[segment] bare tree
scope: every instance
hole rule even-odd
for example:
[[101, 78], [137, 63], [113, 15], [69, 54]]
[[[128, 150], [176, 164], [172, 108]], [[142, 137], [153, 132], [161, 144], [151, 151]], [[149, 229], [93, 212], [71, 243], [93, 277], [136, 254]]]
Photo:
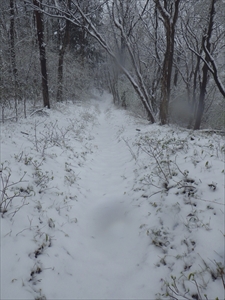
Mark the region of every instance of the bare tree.
[[[190, 105], [190, 116], [188, 128], [192, 128], [192, 126], [196, 129], [200, 128], [202, 121], [211, 120], [213, 123], [212, 116], [214, 109], [222, 100], [218, 91], [224, 96], [224, 87], [220, 78], [220, 71], [222, 70], [221, 61], [221, 56], [223, 52], [224, 44], [224, 29], [223, 29], [220, 16], [218, 12], [222, 5], [217, 1], [208, 0], [203, 8], [202, 4], [206, 1], [200, 1], [197, 3], [194, 1], [185, 4], [186, 10], [183, 11], [181, 15], [181, 30], [178, 34], [176, 41], [182, 49], [182, 60], [185, 67], [179, 66], [179, 72], [186, 86], [187, 95]], [[216, 7], [216, 3], [218, 3], [217, 10]], [[218, 66], [216, 61], [220, 62]], [[213, 77], [214, 81], [209, 79]], [[216, 85], [218, 89], [216, 92]]]
[[44, 18], [42, 10], [42, 0], [33, 0], [34, 10], [35, 15], [36, 19], [37, 36], [38, 40], [39, 49], [40, 63], [41, 67], [42, 83], [42, 91], [44, 107], [46, 107], [50, 108], [49, 94], [48, 87], [47, 65], [46, 58], [46, 49], [45, 51], [46, 45], [44, 39], [44, 22], [43, 18]]
[[[126, 42], [126, 46], [128, 47], [128, 51], [131, 58], [136, 75], [136, 80], [133, 76], [129, 69], [128, 69], [123, 66], [118, 58], [117, 54], [92, 21], [89, 17], [89, 15], [84, 12], [81, 6], [78, 1], [74, 1], [73, 4], [75, 9], [75, 13], [71, 10], [69, 17], [67, 12], [60, 7], [56, 6], [52, 6], [60, 15], [60, 17], [67, 19], [77, 26], [83, 26], [88, 34], [96, 39], [98, 43], [102, 46], [111, 57], [121, 70], [127, 78], [139, 96], [148, 116], [148, 119], [153, 123], [155, 122], [155, 118], [153, 114], [153, 111], [147, 91], [143, 81], [143, 78], [140, 72], [140, 68], [137, 63], [133, 52], [131, 46], [130, 48], [129, 40], [119, 19], [115, 15], [114, 22], [117, 27], [121, 31], [121, 35], [122, 35]], [[40, 13], [44, 13], [44, 9], [39, 8]], [[57, 14], [53, 14], [47, 13], [51, 16], [57, 17]], [[51, 7], [48, 5], [44, 4], [47, 7]], [[117, 10], [117, 2], [116, 4], [116, 8]], [[113, 10], [115, 6], [112, 6]], [[78, 16], [77, 11], [79, 14]]]
[[161, 125], [167, 124], [168, 120], [168, 106], [170, 98], [171, 86], [172, 71], [173, 63], [174, 50], [175, 32], [175, 28], [178, 17], [179, 8], [180, 0], [168, 1], [163, 1], [163, 5], [159, 0], [154, 0], [155, 4], [163, 19], [163, 24], [165, 29], [166, 35], [166, 47], [163, 64], [162, 70], [161, 85], [161, 92], [160, 115]]
[[15, 4], [14, 0], [10, 0], [10, 32], [9, 30], [10, 36], [10, 53], [11, 59], [12, 71], [14, 79], [14, 99], [15, 105], [16, 119], [17, 121], [18, 115], [17, 109], [18, 95], [18, 72], [16, 62], [15, 40], [14, 35], [15, 37]]
[[[64, 20], [59, 20], [59, 28], [58, 33], [59, 49], [58, 68], [57, 87], [57, 101], [60, 102], [63, 100], [63, 74], [64, 58], [65, 52], [69, 42], [69, 34], [70, 22], [67, 18], [64, 25], [64, 22], [62, 26], [60, 26], [60, 23]], [[71, 9], [71, 0], [67, 0], [67, 8], [69, 12]]]
[[130, 58], [130, 62], [132, 65], [132, 70], [135, 74], [135, 80], [124, 65], [119, 62], [119, 65], [121, 69], [127, 77], [130, 82], [138, 95], [147, 113], [149, 121], [154, 124], [155, 118], [150, 96], [145, 83], [142, 72], [139, 60], [135, 53], [133, 45], [136, 45], [132, 40], [133, 36], [132, 35], [133, 30], [141, 16], [144, 12], [146, 8], [146, 5], [142, 10], [135, 19], [134, 15], [129, 20], [129, 27], [127, 28], [128, 22], [124, 22], [126, 14], [124, 16], [124, 11], [121, 7], [122, 0], [114, 0], [112, 8], [113, 12], [113, 18], [115, 26], [120, 30], [121, 36], [121, 48], [123, 56], [126, 48], [128, 54]]
[[[209, 7], [208, 20], [208, 24], [205, 29], [203, 33], [201, 45], [201, 51], [196, 51], [188, 42], [188, 48], [197, 56], [198, 60], [200, 60], [204, 63], [204, 67], [209, 69], [208, 70], [213, 76], [215, 83], [223, 97], [225, 97], [225, 88], [220, 77], [218, 73], [219, 72], [217, 64], [214, 57], [213, 58], [213, 53], [215, 50], [215, 45], [219, 43], [220, 40], [224, 39], [225, 33], [224, 29], [220, 32], [219, 33], [217, 37], [213, 36], [213, 31], [215, 31], [214, 21], [215, 19], [216, 11], [215, 6], [217, 2], [217, 0], [212, 0]], [[214, 39], [213, 43], [209, 40]], [[223, 48], [224, 46], [224, 42], [222, 46]]]
[[[3, 87], [0, 91], [7, 95], [1, 102], [8, 103], [12, 99], [32, 95], [32, 99], [38, 99], [42, 90], [44, 106], [50, 107], [49, 98], [49, 91], [55, 94], [57, 101], [63, 101], [63, 94], [67, 93], [76, 98], [85, 90], [94, 87], [90, 81], [90, 74], [96, 74], [94, 84], [103, 85], [107, 82], [114, 97], [115, 103], [121, 105], [127, 103], [132, 110], [145, 110], [148, 119], [152, 124], [159, 118], [162, 124], [173, 122], [180, 111], [173, 110], [177, 103], [192, 108], [189, 127], [200, 128], [201, 121], [205, 125], [210, 113], [214, 108], [214, 98], [221, 105], [221, 96], [225, 97], [225, 89], [222, 81], [223, 71], [221, 57], [224, 45], [222, 41], [224, 37], [220, 16], [218, 20], [218, 11], [221, 6], [218, 0], [207, 0], [207, 6], [201, 7], [205, 0], [183, 2], [179, 0], [114, 0], [110, 1], [98, 0], [51, 0], [45, 1], [41, 0], [7, 1], [0, 2], [4, 10], [3, 15], [0, 11], [1, 36], [5, 42], [0, 53], [0, 61], [3, 72], [0, 77]], [[188, 120], [186, 111], [186, 116], [178, 115], [183, 126]], [[38, 50], [40, 59], [41, 72], [38, 71]], [[48, 73], [46, 60], [47, 50], [52, 54], [48, 56]], [[48, 37], [48, 48], [45, 43], [44, 32]], [[41, 80], [36, 80], [41, 73]], [[208, 12], [208, 5], [212, 9]], [[10, 104], [10, 109], [15, 108]]]

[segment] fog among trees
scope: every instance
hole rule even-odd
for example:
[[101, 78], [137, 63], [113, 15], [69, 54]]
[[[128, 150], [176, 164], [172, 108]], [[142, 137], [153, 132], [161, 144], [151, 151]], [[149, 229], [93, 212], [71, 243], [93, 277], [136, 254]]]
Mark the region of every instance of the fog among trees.
[[146, 119], [151, 123], [174, 124], [192, 129], [209, 128], [220, 130], [224, 128], [224, 107], [225, 95], [224, 78], [225, 54], [224, 1], [213, 0], [91, 0], [2, 0], [0, 4], [0, 35], [1, 39], [0, 58], [0, 90], [1, 122], [11, 119], [16, 121], [21, 115], [26, 117], [29, 106], [50, 108], [55, 102], [70, 101], [84, 101], [92, 96], [94, 90], [102, 91], [107, 89], [113, 96], [115, 105], [121, 106]]

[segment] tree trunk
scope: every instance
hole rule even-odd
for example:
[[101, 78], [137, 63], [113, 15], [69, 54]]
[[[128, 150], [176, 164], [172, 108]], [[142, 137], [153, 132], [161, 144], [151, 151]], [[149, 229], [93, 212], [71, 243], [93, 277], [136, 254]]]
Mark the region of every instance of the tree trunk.
[[171, 30], [170, 25], [166, 28], [167, 40], [167, 45], [164, 60], [162, 71], [161, 88], [161, 95], [160, 112], [160, 116], [161, 124], [163, 125], [167, 124], [168, 120], [168, 106], [170, 97], [170, 93], [171, 77], [172, 71], [173, 51], [173, 40], [174, 36], [171, 34]]
[[113, 70], [113, 68], [110, 72], [109, 69], [107, 73], [109, 87], [111, 94], [112, 92], [113, 97], [113, 101], [115, 105], [119, 105], [121, 101], [120, 102], [120, 98], [118, 88], [118, 70]]
[[[200, 87], [200, 91], [199, 100], [196, 117], [194, 128], [194, 130], [196, 130], [200, 129], [202, 118], [204, 112], [205, 104], [206, 89], [208, 81], [208, 64], [210, 60], [208, 55], [206, 55], [204, 64], [202, 70], [202, 81]], [[211, 44], [210, 41], [213, 29], [213, 20], [215, 12], [215, 4], [216, 0], [212, 0], [210, 9], [209, 14], [209, 21], [207, 30], [202, 39], [202, 48], [206, 48], [209, 53], [210, 53]]]
[[58, 66], [58, 70], [57, 87], [57, 97], [56, 95], [57, 102], [62, 102], [63, 100], [63, 70], [64, 56], [64, 52], [63, 54], [60, 50], [59, 55]]
[[39, 49], [40, 61], [41, 68], [42, 82], [42, 90], [44, 107], [50, 108], [49, 96], [48, 85], [47, 68], [46, 53], [44, 39], [44, 28], [43, 13], [41, 12], [42, 6], [42, 0], [38, 1], [39, 0], [33, 0], [33, 3], [36, 8], [35, 9], [34, 14], [35, 12], [36, 21], [37, 33]]
[[182, 54], [178, 53], [176, 59], [176, 65], [174, 75], [173, 85], [176, 87], [177, 87], [178, 81], [179, 71], [180, 57], [180, 55]]
[[[131, 58], [131, 61], [133, 65], [135, 74], [137, 77], [137, 83], [130, 71], [127, 69], [122, 65], [120, 63], [117, 56], [114, 52], [110, 46], [98, 31], [89, 18], [87, 17], [78, 4], [75, 4], [77, 9], [87, 24], [86, 29], [89, 34], [94, 37], [113, 59], [118, 66], [123, 72], [137, 93], [143, 105], [146, 110], [148, 116], [148, 120], [152, 123], [154, 123], [155, 119], [153, 115], [153, 110], [150, 103], [150, 99], [146, 96], [147, 94], [146, 88], [139, 68], [136, 63], [136, 61], [129, 42], [126, 40], [126, 36], [124, 36], [124, 37], [126, 41], [126, 46], [128, 51]], [[113, 15], [113, 20], [116, 26], [120, 29], [122, 34], [124, 34], [124, 32], [122, 28], [121, 29], [121, 24], [117, 23]]]
[[[66, 20], [66, 24], [64, 34], [62, 38], [60, 30], [59, 28], [59, 52], [58, 69], [58, 73], [57, 92], [57, 101], [59, 102], [63, 101], [63, 76], [64, 58], [65, 52], [67, 47], [69, 43], [69, 33], [70, 21], [68, 20]], [[68, 0], [68, 9], [71, 10], [71, 0]]]
[[18, 117], [17, 112], [18, 93], [18, 86], [19, 88], [18, 81], [18, 72], [16, 64], [15, 39], [15, 5], [14, 0], [10, 0], [10, 52], [12, 69], [14, 85], [14, 97], [16, 116], [16, 121]]
[[167, 3], [168, 2], [164, 1], [164, 8], [159, 0], [154, 0], [157, 8], [162, 16], [165, 29], [166, 33], [166, 48], [163, 65], [162, 71], [161, 86], [161, 95], [160, 112], [160, 116], [161, 124], [164, 125], [168, 123], [168, 106], [170, 99], [171, 83], [172, 71], [174, 51], [174, 46], [175, 28], [178, 17], [178, 12], [180, 0], [175, 0], [174, 12], [172, 17], [172, 10], [170, 14], [168, 11]]
[[195, 123], [194, 128], [194, 130], [196, 130], [200, 129], [200, 127], [204, 110], [205, 106], [205, 102], [206, 88], [208, 79], [207, 78], [208, 70], [207, 66], [206, 69], [204, 64], [203, 71], [203, 80], [201, 86], [199, 98], [199, 101], [197, 110]]
[[197, 84], [200, 66], [200, 59], [198, 56], [197, 61], [193, 74], [193, 89], [192, 94], [191, 107], [191, 114], [189, 120], [189, 122], [187, 128], [190, 129], [192, 128], [192, 125], [195, 118], [196, 106], [196, 94]]

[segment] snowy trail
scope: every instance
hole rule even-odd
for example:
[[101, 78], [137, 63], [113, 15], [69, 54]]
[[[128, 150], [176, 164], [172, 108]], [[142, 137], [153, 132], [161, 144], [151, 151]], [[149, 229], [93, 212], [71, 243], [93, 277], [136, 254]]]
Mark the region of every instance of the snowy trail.
[[[96, 129], [96, 142], [98, 146], [98, 155], [94, 158], [87, 171], [86, 178], [83, 179], [86, 187], [88, 187], [89, 192], [87, 196], [87, 202], [90, 207], [89, 212], [90, 216], [85, 219], [90, 220], [92, 226], [88, 227], [93, 231], [93, 235], [97, 238], [104, 236], [103, 241], [110, 249], [108, 242], [107, 235], [111, 234], [110, 240], [114, 243], [115, 242], [120, 243], [123, 238], [125, 239], [126, 227], [130, 227], [129, 208], [129, 199], [127, 196], [127, 184], [124, 178], [132, 171], [128, 168], [127, 163], [131, 158], [131, 156], [128, 148], [123, 141], [118, 142], [116, 135], [116, 131], [113, 125], [108, 122], [107, 113], [102, 112], [99, 119], [99, 125]], [[115, 247], [120, 248], [120, 244]], [[124, 227], [125, 235], [123, 232], [123, 226]]]
[[[122, 138], [133, 138], [136, 126], [133, 118], [129, 117], [125, 112], [114, 108], [110, 96], [105, 99], [93, 100], [86, 106], [74, 107], [76, 116], [66, 107], [62, 107], [63, 114], [55, 112], [55, 117], [44, 122], [38, 117], [35, 124], [41, 124], [37, 131], [42, 138], [42, 132], [49, 128], [52, 135], [52, 126], [61, 118], [62, 131], [74, 124], [75, 128], [68, 137], [68, 150], [64, 147], [51, 147], [47, 149], [46, 160], [43, 159], [30, 142], [20, 138], [21, 130], [33, 136], [33, 120], [30, 120], [29, 131], [26, 122], [17, 128], [16, 141], [19, 149], [24, 149], [25, 154], [16, 152], [18, 156], [16, 164], [28, 172], [27, 178], [33, 183], [35, 176], [49, 176], [54, 173], [54, 183], [49, 182], [50, 189], [34, 194], [27, 209], [21, 210], [16, 214], [16, 226], [4, 220], [4, 230], [1, 235], [5, 238], [2, 252], [4, 257], [9, 257], [2, 265], [2, 272], [5, 274], [1, 292], [5, 299], [40, 299], [133, 299], [149, 299], [149, 295], [154, 295], [153, 287], [157, 284], [149, 285], [149, 278], [151, 253], [149, 251], [150, 240], [144, 235], [140, 235], [140, 225], [147, 216], [146, 205], [139, 207], [133, 196], [133, 191], [135, 162], [126, 143]], [[12, 148], [10, 139], [3, 149], [5, 160], [15, 161], [15, 155], [7, 150]], [[27, 240], [25, 254], [23, 238]], [[35, 164], [40, 164], [35, 174]], [[6, 127], [5, 135], [10, 137]], [[15, 236], [16, 240], [12, 239], [11, 234]], [[8, 285], [14, 285], [9, 290]]]
[[[7, 183], [7, 177], [13, 185], [8, 187], [9, 193], [21, 192], [21, 199], [13, 199], [12, 204], [1, 219], [1, 250], [0, 299], [48, 300], [77, 299], [163, 299], [171, 280], [171, 275], [176, 276], [178, 286], [182, 294], [186, 295], [186, 286], [190, 291], [189, 299], [196, 299], [196, 286], [188, 280], [190, 273], [196, 274], [197, 281], [202, 287], [202, 296], [206, 293], [209, 299], [222, 299], [224, 293], [220, 277], [216, 272], [213, 262], [224, 263], [224, 248], [221, 227], [224, 222], [224, 142], [221, 136], [195, 133], [174, 128], [155, 125], [148, 126], [146, 122], [132, 116], [127, 112], [113, 106], [111, 96], [106, 94], [101, 97], [86, 103], [57, 104], [56, 108], [48, 112], [13, 123], [6, 123], [2, 130], [1, 158], [4, 164], [2, 181]], [[164, 157], [169, 154], [170, 158], [168, 178], [173, 182], [171, 188], [166, 192], [155, 160], [140, 148], [157, 145], [163, 156], [160, 164], [164, 166]], [[183, 176], [186, 169], [190, 177]], [[17, 181], [25, 174], [24, 181]], [[205, 269], [205, 262], [211, 266]], [[213, 278], [208, 269], [213, 270]]]
[[[132, 175], [133, 165], [130, 163], [132, 159], [129, 149], [123, 140], [118, 141], [118, 132], [121, 128], [121, 125], [115, 124], [110, 117], [110, 108], [107, 106], [102, 108], [98, 120], [99, 124], [92, 133], [95, 137], [94, 141], [98, 148], [97, 153], [88, 165], [85, 172], [81, 177], [81, 181], [88, 191], [86, 195], [84, 210], [85, 214], [82, 219], [84, 234], [84, 241], [85, 247], [82, 252], [85, 258], [80, 259], [90, 259], [90, 270], [85, 271], [83, 280], [86, 280], [86, 290], [81, 291], [81, 297], [99, 298], [104, 297], [108, 298], [113, 297], [124, 297], [133, 298], [147, 295], [142, 293], [139, 289], [136, 275], [145, 255], [146, 250], [144, 246], [141, 251], [138, 241], [138, 230], [140, 223], [137, 215], [135, 216], [131, 209], [132, 205], [132, 199], [128, 196], [130, 188], [126, 180], [127, 176], [132, 181]], [[130, 274], [135, 274], [133, 282]], [[93, 289], [90, 287], [93, 283]], [[92, 252], [88, 251], [92, 248]], [[129, 294], [126, 293], [130, 290]]]
[[[79, 184], [81, 193], [73, 210], [78, 222], [73, 226], [66, 224], [62, 226], [61, 238], [54, 239], [54, 247], [48, 248], [48, 254], [51, 258], [54, 271], [42, 275], [41, 287], [47, 299], [120, 299], [124, 298], [131, 299], [149, 299], [149, 295], [154, 295], [152, 289], [155, 285], [149, 285], [149, 274], [150, 270], [148, 261], [150, 253], [146, 254], [149, 248], [149, 240], [144, 236], [140, 236], [139, 227], [146, 213], [145, 206], [138, 207], [132, 196], [132, 187], [134, 179], [134, 161], [128, 147], [123, 139], [123, 134], [126, 127], [131, 131], [135, 132], [135, 123], [127, 117], [125, 112], [117, 111], [112, 105], [110, 98], [105, 101], [93, 103], [98, 111], [97, 120], [90, 133], [93, 138], [91, 142], [92, 153], [88, 155], [85, 165], [79, 171]], [[53, 283], [58, 281], [60, 276], [60, 289], [54, 290]], [[42, 265], [49, 265], [48, 257], [42, 257]]]

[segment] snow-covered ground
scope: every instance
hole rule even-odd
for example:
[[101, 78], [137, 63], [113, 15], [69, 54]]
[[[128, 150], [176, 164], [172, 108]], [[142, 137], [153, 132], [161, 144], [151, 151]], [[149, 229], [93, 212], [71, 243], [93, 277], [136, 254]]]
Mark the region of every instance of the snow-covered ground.
[[167, 126], [151, 125], [113, 106], [111, 97], [105, 93], [102, 97], [83, 103], [71, 104], [59, 104], [51, 110], [33, 113], [26, 119], [22, 119], [17, 123], [4, 123], [1, 128], [1, 260], [1, 299], [177, 299], [224, 299], [224, 177], [224, 138], [212, 133], [198, 132]]

